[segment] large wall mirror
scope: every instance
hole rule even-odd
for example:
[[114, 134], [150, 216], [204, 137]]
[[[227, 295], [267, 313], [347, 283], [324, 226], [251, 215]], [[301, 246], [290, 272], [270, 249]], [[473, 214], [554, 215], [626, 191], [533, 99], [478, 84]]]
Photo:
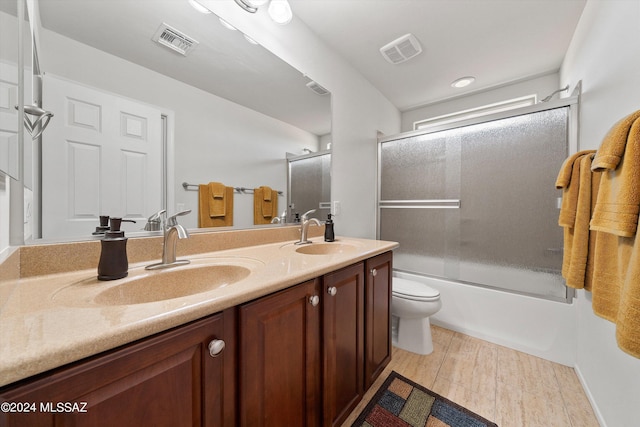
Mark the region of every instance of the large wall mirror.
[[[279, 212], [288, 207], [287, 153], [319, 152], [331, 141], [331, 94], [320, 94], [315, 82], [236, 30], [227, 29], [214, 14], [200, 14], [185, 0], [35, 0], [39, 60], [42, 107], [55, 115], [38, 141], [33, 158], [35, 220], [30, 225], [34, 238], [50, 240], [91, 238], [101, 214], [135, 219], [138, 223], [125, 225], [130, 234], [141, 231], [148, 217], [164, 207], [170, 213], [191, 208], [192, 214], [181, 217], [181, 223], [191, 229], [198, 226], [198, 185], [218, 181], [227, 186], [251, 189], [266, 186], [278, 191]], [[253, 227], [253, 196], [247, 191], [234, 194], [234, 228]]]

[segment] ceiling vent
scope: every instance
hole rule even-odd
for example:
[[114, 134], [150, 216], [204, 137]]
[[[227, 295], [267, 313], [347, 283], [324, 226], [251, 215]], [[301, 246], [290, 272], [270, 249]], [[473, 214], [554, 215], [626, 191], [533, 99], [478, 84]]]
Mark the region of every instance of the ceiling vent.
[[311, 81], [305, 85], [314, 92], [319, 95], [325, 95], [329, 94], [329, 91], [314, 81]]
[[380, 51], [384, 58], [389, 62], [393, 64], [398, 64], [406, 61], [416, 56], [422, 52], [422, 47], [416, 38], [411, 34], [406, 34], [381, 48]]
[[192, 38], [164, 23], [162, 23], [154, 35], [152, 39], [157, 42], [185, 56], [199, 44], [199, 42]]

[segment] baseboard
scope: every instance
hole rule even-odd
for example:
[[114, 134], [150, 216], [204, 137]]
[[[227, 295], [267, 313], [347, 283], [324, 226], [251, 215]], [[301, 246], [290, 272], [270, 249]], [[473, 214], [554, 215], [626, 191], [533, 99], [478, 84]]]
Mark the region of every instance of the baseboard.
[[582, 374], [578, 364], [576, 363], [574, 369], [582, 387], [591, 405], [597, 420], [601, 427], [608, 427], [590, 390]]

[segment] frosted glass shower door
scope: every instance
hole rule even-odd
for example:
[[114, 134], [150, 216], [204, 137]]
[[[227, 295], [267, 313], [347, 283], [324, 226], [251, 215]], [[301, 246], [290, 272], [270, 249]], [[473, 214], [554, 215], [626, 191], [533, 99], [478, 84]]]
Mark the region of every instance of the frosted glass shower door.
[[557, 225], [559, 191], [555, 189], [555, 179], [567, 152], [568, 128], [568, 106], [442, 131], [387, 140], [380, 144], [379, 238], [401, 242], [395, 253], [394, 267], [398, 269], [558, 300], [566, 300], [566, 289], [560, 274], [562, 259], [562, 230]]

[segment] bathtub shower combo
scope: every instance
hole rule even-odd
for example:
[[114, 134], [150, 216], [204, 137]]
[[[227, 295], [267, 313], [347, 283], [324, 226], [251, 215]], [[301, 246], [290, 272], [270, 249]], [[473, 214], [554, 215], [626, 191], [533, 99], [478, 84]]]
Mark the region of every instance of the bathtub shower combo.
[[[439, 292], [428, 285], [428, 278], [434, 278], [439, 284], [460, 283], [568, 303], [572, 296], [561, 276], [563, 235], [557, 224], [561, 194], [555, 187], [555, 179], [568, 150], [572, 119], [571, 102], [564, 101], [537, 105], [456, 125], [406, 133], [379, 140], [378, 167], [378, 238], [400, 242], [394, 256], [394, 277], [392, 305], [394, 345], [423, 355], [432, 351], [428, 317], [440, 310]], [[398, 278], [404, 273], [421, 278], [417, 283]]]

